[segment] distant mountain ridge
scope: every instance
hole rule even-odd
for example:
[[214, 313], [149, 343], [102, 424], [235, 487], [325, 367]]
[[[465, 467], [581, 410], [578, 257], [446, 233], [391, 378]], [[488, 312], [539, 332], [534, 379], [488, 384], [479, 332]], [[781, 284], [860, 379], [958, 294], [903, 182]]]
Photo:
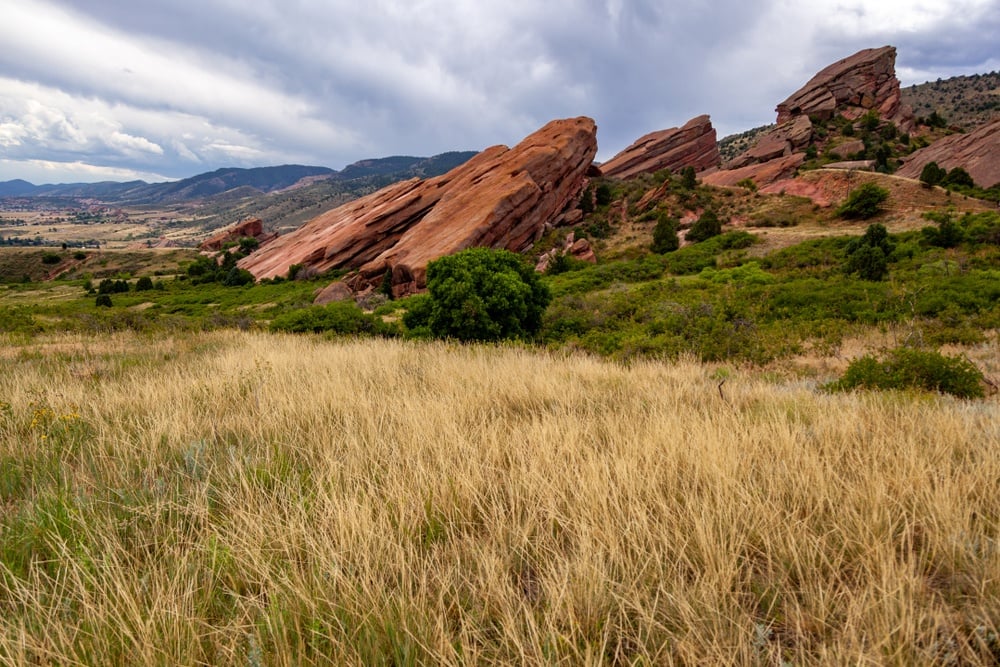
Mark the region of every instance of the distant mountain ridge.
[[292, 165], [252, 168], [223, 168], [177, 181], [150, 184], [143, 181], [57, 184], [35, 185], [20, 179], [0, 183], [0, 197], [65, 198], [92, 199], [111, 204], [132, 205], [176, 204], [212, 198], [248, 197], [255, 194], [262, 195], [292, 188], [298, 184], [309, 184], [325, 180], [347, 183], [360, 178], [379, 177], [393, 180], [440, 175], [465, 162], [477, 152], [471, 151], [453, 151], [430, 157], [400, 156], [363, 160], [349, 165], [339, 172], [327, 167]]

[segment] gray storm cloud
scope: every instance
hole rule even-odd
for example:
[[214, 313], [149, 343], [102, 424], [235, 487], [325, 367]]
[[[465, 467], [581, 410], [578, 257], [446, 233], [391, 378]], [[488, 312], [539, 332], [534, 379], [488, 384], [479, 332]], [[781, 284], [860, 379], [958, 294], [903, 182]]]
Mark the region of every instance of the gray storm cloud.
[[352, 2], [185, 0], [167, 2], [0, 0], [0, 180], [37, 175], [90, 181], [118, 173], [178, 178], [224, 166], [254, 166], [294, 162], [339, 167], [364, 157], [480, 149], [496, 143], [512, 143], [552, 118], [589, 114], [599, 122], [600, 158], [606, 158], [647, 131], [678, 125], [695, 115], [709, 112], [721, 135], [773, 121], [773, 106], [826, 64], [864, 47], [894, 44], [899, 48], [898, 70], [905, 83], [1000, 68], [994, 36], [1000, 33], [1000, 0], [941, 3], [823, 0], [813, 3], [720, 0], [683, 4], [638, 0], [514, 0], [502, 4], [437, 0]]

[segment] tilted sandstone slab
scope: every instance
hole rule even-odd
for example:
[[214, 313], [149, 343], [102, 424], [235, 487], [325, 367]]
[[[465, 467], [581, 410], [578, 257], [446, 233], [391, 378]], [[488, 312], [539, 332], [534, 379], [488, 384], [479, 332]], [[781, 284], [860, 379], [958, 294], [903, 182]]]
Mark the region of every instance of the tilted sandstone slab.
[[427, 262], [476, 245], [521, 252], [540, 236], [545, 225], [555, 219], [578, 197], [597, 149], [595, 123], [591, 118], [580, 118], [552, 121], [513, 148], [495, 145], [445, 175], [424, 180], [414, 179], [399, 183], [322, 214], [239, 262], [259, 279], [286, 274], [291, 264], [301, 264], [321, 272], [334, 268], [357, 269], [357, 273], [347, 281], [356, 292], [381, 282], [386, 271], [392, 271], [393, 293], [399, 296], [423, 289]]
[[762, 135], [753, 146], [726, 165], [726, 169], [733, 169], [788, 156], [795, 152], [804, 150], [812, 136], [813, 126], [808, 116], [798, 116], [781, 124]]
[[601, 172], [606, 176], [626, 179], [640, 174], [651, 173], [664, 169], [675, 171], [690, 166], [697, 171], [702, 171], [719, 165], [721, 161], [715, 131], [708, 115], [700, 115], [679, 128], [673, 128], [647, 134], [611, 159], [600, 166]]
[[1000, 119], [996, 119], [968, 134], [956, 134], [945, 137], [924, 148], [917, 151], [905, 159], [905, 164], [897, 171], [897, 175], [918, 179], [926, 163], [936, 162], [939, 167], [949, 170], [960, 167], [966, 170], [979, 187], [989, 188], [1000, 182]]
[[250, 237], [259, 239], [264, 237], [262, 220], [258, 218], [249, 218], [236, 224], [223, 229], [199, 244], [199, 249], [209, 251], [218, 251], [222, 249], [222, 246], [231, 241], [237, 241], [241, 238]]
[[777, 106], [779, 125], [797, 116], [804, 115], [827, 119], [838, 113], [855, 120], [869, 110], [875, 110], [880, 117], [894, 122], [908, 130], [912, 122], [912, 113], [901, 101], [899, 82], [895, 75], [896, 50], [892, 45], [879, 48], [866, 49], [832, 64], [823, 69], [801, 88]]
[[781, 157], [761, 163], [753, 164], [735, 169], [722, 170], [700, 175], [702, 182], [709, 185], [722, 186], [734, 186], [745, 179], [753, 181], [757, 186], [762, 187], [780, 180], [792, 178], [805, 159], [804, 154], [800, 153]]

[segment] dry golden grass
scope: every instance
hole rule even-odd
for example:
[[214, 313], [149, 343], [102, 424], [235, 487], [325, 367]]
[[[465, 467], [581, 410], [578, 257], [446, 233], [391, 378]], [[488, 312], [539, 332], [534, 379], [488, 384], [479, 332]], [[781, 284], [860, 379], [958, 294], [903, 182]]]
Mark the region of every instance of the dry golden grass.
[[312, 338], [228, 332], [192, 337], [63, 337], [18, 344], [1, 359], [0, 399], [0, 664], [781, 664], [995, 664], [1000, 657], [1000, 403], [903, 394], [827, 395], [806, 382], [769, 383], [759, 374], [733, 372], [719, 390], [719, 372], [694, 362], [616, 365], [586, 357], [551, 355], [525, 350], [377, 341], [335, 342]]

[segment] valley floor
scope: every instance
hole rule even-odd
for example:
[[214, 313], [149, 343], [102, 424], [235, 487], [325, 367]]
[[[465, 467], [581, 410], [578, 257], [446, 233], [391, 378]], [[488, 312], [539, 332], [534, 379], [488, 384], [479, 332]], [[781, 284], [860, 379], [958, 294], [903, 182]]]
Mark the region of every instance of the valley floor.
[[[1000, 650], [1000, 403], [996, 396], [972, 401], [912, 393], [824, 393], [816, 382], [692, 361], [615, 363], [580, 354], [392, 340], [332, 340], [226, 330], [208, 333], [8, 336], [0, 350], [0, 664], [781, 664], [997, 664]], [[979, 363], [1000, 367], [1000, 351], [995, 340], [979, 348]]]

